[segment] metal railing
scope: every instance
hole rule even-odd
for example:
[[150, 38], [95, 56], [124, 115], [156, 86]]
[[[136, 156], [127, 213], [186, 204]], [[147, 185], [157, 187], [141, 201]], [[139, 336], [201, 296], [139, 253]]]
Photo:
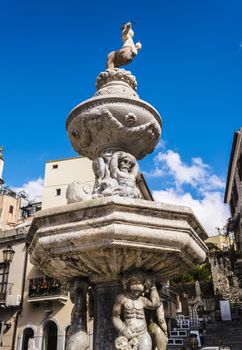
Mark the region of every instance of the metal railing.
[[68, 292], [67, 285], [59, 280], [55, 278], [52, 278], [43, 276], [43, 277], [34, 278], [29, 280], [29, 298], [35, 298], [43, 296], [43, 297], [50, 296], [55, 296], [60, 295], [67, 296]]

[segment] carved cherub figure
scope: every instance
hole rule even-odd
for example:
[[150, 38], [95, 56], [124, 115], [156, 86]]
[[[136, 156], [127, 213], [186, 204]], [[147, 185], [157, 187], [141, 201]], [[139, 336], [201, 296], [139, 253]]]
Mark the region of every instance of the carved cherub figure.
[[138, 173], [138, 166], [135, 157], [128, 153], [123, 151], [111, 152], [106, 151], [101, 153], [101, 157], [96, 158], [93, 162], [93, 170], [96, 178], [94, 186], [94, 193], [105, 196], [113, 195], [117, 195], [130, 197], [135, 198], [140, 198], [140, 194], [138, 189], [136, 185], [136, 177]]
[[139, 198], [140, 196], [139, 192], [136, 186], [136, 177], [138, 173], [138, 168], [136, 159], [131, 154], [121, 151], [115, 152], [110, 162], [110, 172], [111, 176], [117, 180], [119, 188], [118, 191], [120, 196], [128, 196], [133, 195], [131, 196], [135, 198]]
[[123, 345], [123, 349], [131, 350], [152, 350], [152, 341], [147, 329], [147, 325], [145, 317], [145, 309], [157, 309], [160, 305], [160, 300], [154, 281], [152, 280], [148, 298], [143, 296], [143, 294], [145, 287], [145, 281], [147, 277], [142, 271], [135, 271], [124, 276], [123, 281], [124, 293], [117, 296], [113, 309], [112, 320], [115, 327], [119, 333], [119, 338], [116, 339], [115, 345], [117, 350], [122, 349], [121, 345]]
[[134, 43], [133, 39], [134, 35], [134, 31], [133, 30], [130, 21], [122, 26], [122, 39], [123, 45], [121, 49], [116, 51], [112, 51], [109, 55], [108, 54], [106, 67], [107, 69], [112, 68], [128, 65], [138, 53], [142, 46], [140, 42]]

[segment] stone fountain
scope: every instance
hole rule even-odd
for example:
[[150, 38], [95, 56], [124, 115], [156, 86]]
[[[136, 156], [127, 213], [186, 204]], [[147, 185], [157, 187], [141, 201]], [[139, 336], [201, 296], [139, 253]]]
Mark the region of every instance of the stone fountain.
[[67, 346], [68, 350], [81, 350], [88, 349], [88, 342], [86, 330], [86, 293], [91, 287], [94, 306], [94, 338], [93, 342], [95, 350], [124, 349], [149, 350], [154, 349], [165, 350], [167, 341], [167, 333], [162, 306], [157, 289], [159, 284], [180, 274], [204, 261], [206, 254], [206, 247], [202, 240], [206, 234], [190, 208], [176, 205], [168, 205], [142, 199], [136, 181], [138, 170], [137, 160], [141, 159], [153, 150], [159, 140], [162, 128], [161, 118], [157, 110], [138, 96], [136, 79], [130, 72], [118, 67], [128, 64], [137, 54], [142, 44], [133, 42], [134, 33], [129, 22], [122, 29], [123, 46], [120, 50], [111, 52], [107, 60], [107, 69], [97, 77], [96, 85], [97, 91], [93, 97], [81, 103], [72, 110], [67, 120], [67, 131], [73, 147], [79, 154], [92, 160], [95, 179], [93, 191], [84, 195], [83, 189], [75, 184], [70, 185], [67, 193], [68, 205], [40, 211], [36, 215], [29, 233], [31, 262], [47, 275], [67, 280], [72, 284], [72, 297], [74, 305]]

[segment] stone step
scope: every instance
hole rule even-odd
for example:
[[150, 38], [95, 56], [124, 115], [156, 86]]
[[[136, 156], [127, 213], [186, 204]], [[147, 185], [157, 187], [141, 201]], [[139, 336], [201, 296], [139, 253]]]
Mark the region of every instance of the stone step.
[[227, 322], [217, 321], [219, 322], [211, 323], [207, 324], [206, 329], [206, 333], [204, 334], [204, 338], [205, 346], [218, 346], [219, 344], [222, 346], [227, 346], [234, 350], [242, 350], [242, 321], [225, 321]]

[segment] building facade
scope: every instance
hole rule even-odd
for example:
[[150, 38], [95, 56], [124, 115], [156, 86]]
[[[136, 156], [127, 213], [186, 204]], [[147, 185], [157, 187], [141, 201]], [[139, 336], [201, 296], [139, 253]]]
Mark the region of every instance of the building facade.
[[227, 180], [224, 199], [225, 203], [229, 204], [231, 215], [228, 226], [228, 230], [234, 232], [235, 239], [238, 252], [237, 264], [238, 270], [238, 274], [242, 283], [242, 127], [238, 130], [234, 134], [233, 142], [230, 157], [228, 172], [227, 176]]

